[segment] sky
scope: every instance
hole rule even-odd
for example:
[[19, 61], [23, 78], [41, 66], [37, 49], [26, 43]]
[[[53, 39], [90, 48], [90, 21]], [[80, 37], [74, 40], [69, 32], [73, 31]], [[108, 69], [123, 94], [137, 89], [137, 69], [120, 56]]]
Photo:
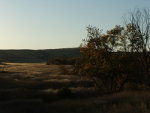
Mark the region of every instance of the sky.
[[0, 0], [0, 49], [44, 49], [67, 48], [78, 47], [82, 43], [82, 39], [86, 39], [87, 35], [86, 27], [90, 25], [97, 27], [105, 31], [110, 29], [119, 24], [122, 25], [123, 21], [122, 17], [127, 13], [137, 8], [150, 8], [150, 0]]

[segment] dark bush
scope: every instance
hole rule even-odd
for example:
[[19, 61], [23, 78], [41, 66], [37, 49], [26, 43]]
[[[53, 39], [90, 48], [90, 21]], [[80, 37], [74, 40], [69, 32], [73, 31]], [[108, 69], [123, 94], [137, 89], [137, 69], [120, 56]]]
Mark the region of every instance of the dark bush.
[[76, 61], [76, 58], [71, 58], [59, 57], [60, 58], [50, 59], [45, 63], [48, 65], [74, 65]]
[[58, 93], [58, 96], [61, 98], [68, 98], [72, 97], [72, 93], [70, 88], [69, 90], [69, 87], [64, 87], [61, 89], [60, 90]]

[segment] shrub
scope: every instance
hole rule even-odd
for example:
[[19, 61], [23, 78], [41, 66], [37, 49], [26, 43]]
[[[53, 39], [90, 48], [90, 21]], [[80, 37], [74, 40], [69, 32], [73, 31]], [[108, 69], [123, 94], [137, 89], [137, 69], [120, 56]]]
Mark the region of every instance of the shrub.
[[72, 95], [71, 89], [68, 88], [68, 87], [64, 87], [61, 89], [60, 90], [58, 93], [59, 97], [62, 98], [70, 98]]
[[48, 65], [53, 65], [51, 64], [58, 65], [74, 65], [76, 61], [76, 58], [71, 58], [59, 57], [60, 58], [50, 59], [45, 63]]

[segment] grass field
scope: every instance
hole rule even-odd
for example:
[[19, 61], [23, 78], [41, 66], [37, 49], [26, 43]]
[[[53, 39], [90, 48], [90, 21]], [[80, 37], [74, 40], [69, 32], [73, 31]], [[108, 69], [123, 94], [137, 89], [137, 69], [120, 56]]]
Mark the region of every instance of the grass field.
[[47, 65], [44, 63], [5, 63], [5, 65], [1, 65], [0, 82], [0, 113], [128, 113], [150, 113], [150, 91], [126, 91], [114, 94], [108, 95], [104, 95], [97, 91], [94, 87], [93, 82], [89, 79], [78, 76], [73, 74], [72, 66], [68, 65]]

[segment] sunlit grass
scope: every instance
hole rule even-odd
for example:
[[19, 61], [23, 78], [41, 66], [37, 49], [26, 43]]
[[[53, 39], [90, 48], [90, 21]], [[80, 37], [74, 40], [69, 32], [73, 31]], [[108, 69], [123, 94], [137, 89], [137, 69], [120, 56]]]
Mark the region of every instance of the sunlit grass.
[[[54, 113], [128, 113], [150, 113], [150, 91], [146, 90], [140, 91], [125, 91], [117, 93], [104, 95], [102, 92], [97, 90], [94, 86], [91, 80], [86, 78], [82, 78], [76, 75], [69, 73], [72, 71], [71, 66], [67, 65], [63, 67], [63, 65], [47, 65], [44, 63], [6, 63], [5, 67], [6, 73], [0, 73], [0, 112], [5, 113], [4, 111], [13, 113], [17, 113], [16, 111], [23, 113], [42, 113], [40, 112], [47, 113], [51, 112]], [[61, 73], [63, 69], [65, 72]], [[5, 110], [3, 108], [4, 106]]]

